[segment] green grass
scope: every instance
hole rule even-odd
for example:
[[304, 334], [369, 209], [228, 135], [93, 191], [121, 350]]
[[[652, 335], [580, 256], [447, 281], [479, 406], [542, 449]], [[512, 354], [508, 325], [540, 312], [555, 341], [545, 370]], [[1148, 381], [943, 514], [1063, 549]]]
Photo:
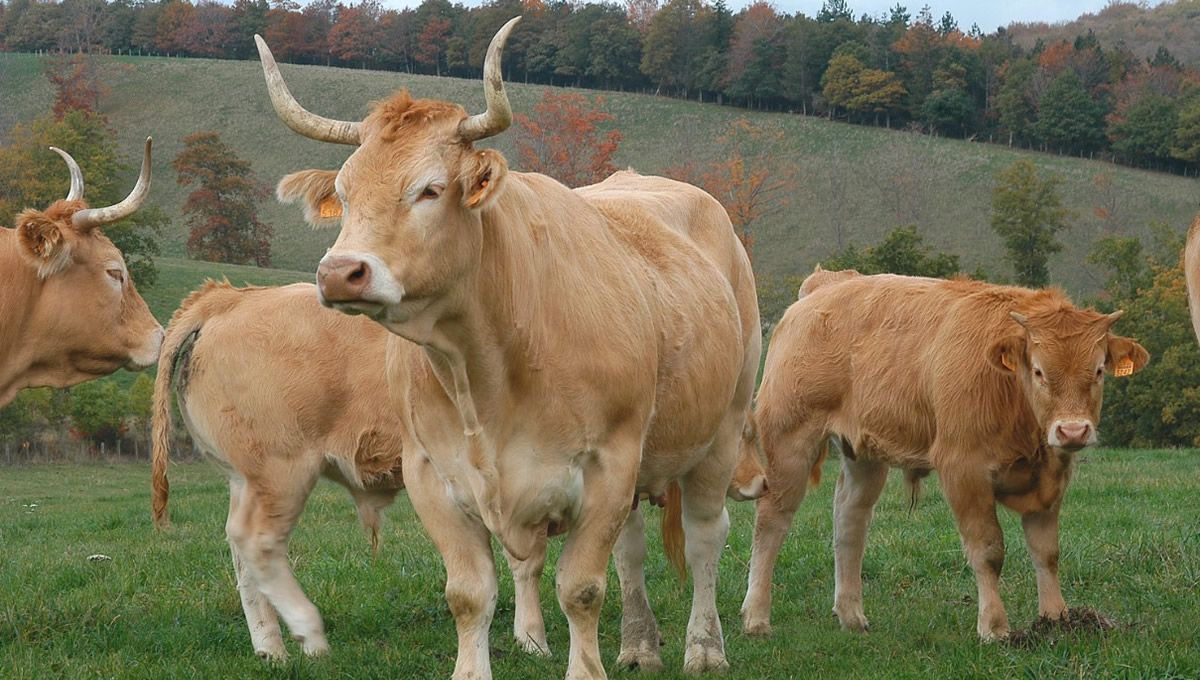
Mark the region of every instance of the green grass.
[[247, 266], [205, 262], [176, 258], [157, 258], [155, 262], [158, 270], [158, 278], [154, 286], [139, 290], [155, 316], [165, 326], [184, 297], [197, 288], [207, 279], [226, 280], [237, 286], [250, 285], [275, 286], [299, 282], [313, 282], [314, 276], [311, 272], [270, 269]]
[[[892, 228], [915, 222], [935, 248], [961, 254], [967, 271], [981, 265], [993, 275], [1007, 275], [1000, 242], [990, 228], [990, 199], [994, 173], [1017, 158], [1033, 158], [1040, 168], [1062, 175], [1064, 201], [1076, 214], [1074, 229], [1064, 237], [1065, 250], [1052, 259], [1052, 277], [1075, 293], [1092, 293], [1102, 284], [1102, 276], [1084, 260], [1095, 239], [1106, 234], [1146, 235], [1149, 222], [1160, 219], [1182, 233], [1195, 212], [1200, 185], [1196, 180], [990, 145], [842, 124], [797, 115], [766, 113], [637, 94], [599, 93], [625, 136], [616, 163], [652, 173], [689, 159], [712, 160], [713, 142], [726, 122], [741, 117], [780, 125], [787, 141], [771, 151], [794, 166], [797, 176], [790, 205], [757, 226], [756, 270], [776, 276], [809, 272], [813, 264], [838, 248], [834, 226], [843, 225], [843, 242], [873, 243]], [[178, 214], [187, 190], [177, 185], [171, 163], [187, 133], [214, 128], [249, 161], [260, 179], [272, 184], [288, 172], [309, 167], [336, 167], [348, 156], [349, 148], [299, 138], [277, 120], [269, 104], [258, 61], [104, 57], [104, 76], [113, 93], [102, 103], [127, 158], [133, 160], [146, 134], [156, 137], [154, 199], [175, 221], [164, 243], [168, 255], [183, 256], [186, 233]], [[405, 86], [419, 96], [452, 100], [474, 111], [483, 107], [480, 81], [310, 66], [283, 66], [294, 95], [310, 109], [332, 117], [360, 119], [369, 103]], [[0, 137], [15, 122], [33, 118], [48, 109], [52, 96], [34, 55], [0, 55]], [[268, 200], [263, 203], [263, 217], [275, 227], [274, 264], [284, 269], [310, 270], [335, 237], [335, 230], [312, 231], [302, 223], [300, 211]], [[510, 83], [510, 95], [517, 113], [528, 113], [544, 87]], [[516, 167], [515, 130], [491, 140]], [[1115, 208], [1114, 218], [1105, 222], [1093, 216], [1096, 205]], [[1098, 188], [1093, 180], [1099, 173], [1111, 173], [1112, 189]]]
[[[146, 465], [44, 466], [0, 468], [0, 672], [5, 678], [82, 677], [447, 677], [454, 667], [454, 625], [442, 598], [443, 569], [403, 495], [387, 516], [381, 553], [373, 560], [345, 492], [330, 484], [319, 485], [293, 538], [291, 556], [298, 578], [325, 618], [333, 654], [311, 662], [290, 641], [291, 661], [274, 668], [253, 657], [222, 533], [228, 494], [223, 476], [207, 463], [172, 466], [174, 529], [158, 534], [150, 526]], [[765, 641], [741, 635], [737, 612], [744, 592], [753, 510], [746, 503], [732, 507], [733, 527], [722, 561], [719, 600], [733, 678], [840, 677], [1195, 677], [1200, 674], [1200, 517], [1195, 492], [1200, 473], [1200, 451], [1112, 451], [1096, 450], [1084, 455], [1063, 510], [1063, 589], [1070, 604], [1094, 606], [1122, 624], [1107, 633], [1068, 633], [1029, 649], [976, 642], [974, 586], [945, 503], [933, 484], [914, 514], [907, 514], [900, 482], [894, 475], [875, 516], [865, 562], [865, 604], [873, 629], [865, 636], [841, 632], [829, 611], [833, 589], [829, 507], [837, 461], [827, 463], [826, 480], [801, 507], [782, 553], [775, 586], [774, 637]], [[566, 623], [554, 600], [551, 574], [543, 579], [542, 598], [554, 658], [528, 658], [511, 643], [512, 583], [505, 570], [491, 637], [497, 678], [562, 678], [568, 649]], [[653, 533], [646, 577], [664, 637], [665, 677], [679, 677], [689, 594], [667, 569]], [[1036, 586], [1015, 516], [1002, 517], [1009, 549], [1002, 590], [1014, 628], [1027, 626], [1036, 614]], [[616, 578], [611, 573], [601, 626], [601, 653], [612, 675], [634, 677], [613, 667], [620, 640]], [[112, 556], [112, 562], [87, 562], [93, 552]]]

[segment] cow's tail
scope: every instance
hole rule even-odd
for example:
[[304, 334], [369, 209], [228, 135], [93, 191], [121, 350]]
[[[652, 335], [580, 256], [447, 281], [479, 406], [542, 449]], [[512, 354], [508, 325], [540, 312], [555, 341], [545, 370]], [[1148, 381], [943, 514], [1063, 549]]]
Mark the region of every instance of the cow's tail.
[[686, 557], [686, 541], [682, 521], [682, 491], [677, 481], [672, 481], [666, 488], [664, 506], [661, 523], [661, 530], [664, 549], [668, 562], [674, 569], [681, 580], [686, 579], [687, 572]]
[[909, 500], [909, 507], [908, 509], [910, 513], [914, 511], [919, 501], [922, 488], [921, 482], [924, 474], [913, 470], [904, 470], [904, 481], [908, 490]]
[[823, 441], [818, 447], [816, 455], [809, 472], [809, 483], [810, 487], [814, 487], [818, 486], [822, 478], [822, 466], [828, 454], [828, 444]]
[[1200, 215], [1196, 215], [1187, 234], [1183, 265], [1188, 296], [1188, 301], [1193, 328], [1198, 339], [1200, 339]]
[[190, 352], [191, 345], [201, 327], [208, 317], [203, 305], [198, 304], [207, 293], [215, 289], [231, 289], [228, 283], [208, 281], [202, 288], [190, 294], [176, 311], [167, 327], [158, 362], [152, 410], [152, 516], [156, 528], [165, 529], [171, 525], [167, 508], [169, 489], [167, 470], [170, 448], [173, 435], [172, 400], [171, 395], [172, 383], [182, 358]]

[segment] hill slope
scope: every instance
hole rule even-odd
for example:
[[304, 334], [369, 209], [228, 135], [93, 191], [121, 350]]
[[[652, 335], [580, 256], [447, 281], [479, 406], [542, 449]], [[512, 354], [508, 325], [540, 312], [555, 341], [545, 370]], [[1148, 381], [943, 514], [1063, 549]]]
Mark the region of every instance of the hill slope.
[[1200, 0], [1170, 0], [1151, 6], [1133, 2], [1111, 1], [1101, 10], [1094, 13], [1084, 13], [1075, 20], [1051, 24], [1043, 22], [1015, 22], [1006, 29], [1016, 42], [1026, 48], [1032, 48], [1039, 39], [1048, 44], [1063, 40], [1072, 41], [1078, 36], [1093, 32], [1104, 47], [1111, 48], [1123, 43], [1139, 57], [1152, 58], [1160, 45], [1168, 48], [1181, 62], [1195, 66], [1200, 64]]
[[[1051, 262], [1053, 278], [1077, 293], [1094, 291], [1102, 279], [1083, 262], [1095, 238], [1108, 233], [1145, 235], [1149, 222], [1161, 219], [1182, 232], [1197, 208], [1198, 181], [1071, 158], [1050, 156], [989, 145], [836, 123], [795, 115], [756, 112], [645, 95], [603, 93], [604, 104], [625, 136], [616, 161], [650, 174], [689, 158], [704, 161], [713, 154], [709, 141], [719, 136], [725, 123], [743, 117], [781, 127], [787, 140], [776, 152], [794, 161], [798, 177], [790, 206], [757, 227], [756, 268], [762, 274], [778, 276], [807, 272], [820, 259], [847, 243], [871, 244], [894, 227], [915, 222], [934, 247], [962, 255], [965, 267], [1003, 275], [1002, 246], [988, 224], [994, 173], [1017, 158], [1030, 157], [1042, 168], [1062, 175], [1065, 202], [1078, 216], [1065, 250]], [[274, 184], [283, 174], [308, 167], [336, 168], [348, 155], [349, 148], [299, 138], [276, 119], [269, 103], [258, 62], [189, 59], [105, 57], [104, 75], [113, 92], [102, 105], [129, 159], [148, 133], [156, 139], [154, 200], [176, 220], [163, 245], [167, 255], [183, 256], [186, 232], [178, 213], [186, 192], [176, 184], [171, 161], [182, 148], [182, 137], [198, 130], [215, 129], [248, 160], [261, 180]], [[369, 103], [406, 86], [417, 96], [452, 100], [476, 112], [484, 105], [479, 81], [285, 64], [283, 70], [296, 97], [313, 111], [343, 119], [361, 119]], [[33, 55], [0, 54], [0, 136], [15, 122], [35, 117], [48, 109], [52, 94]], [[336, 236], [335, 230], [312, 232], [302, 223], [299, 209], [264, 202], [263, 217], [275, 227], [274, 265], [309, 272]], [[511, 83], [510, 95], [517, 113], [529, 111], [544, 88]], [[516, 166], [512, 130], [491, 141]], [[1115, 217], [1104, 221], [1093, 216], [1100, 205]]]

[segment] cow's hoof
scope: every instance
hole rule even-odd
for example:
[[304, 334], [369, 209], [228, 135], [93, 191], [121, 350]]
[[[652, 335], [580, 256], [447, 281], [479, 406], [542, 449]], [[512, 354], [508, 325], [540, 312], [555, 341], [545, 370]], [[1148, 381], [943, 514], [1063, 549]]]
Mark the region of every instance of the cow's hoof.
[[551, 657], [551, 652], [548, 643], [543, 636], [540, 640], [529, 634], [515, 636], [516, 645], [530, 655], [542, 657]]
[[638, 649], [623, 649], [618, 656], [617, 663], [618, 667], [633, 669], [635, 668], [645, 672], [661, 672], [664, 666], [657, 650]]
[[834, 612], [838, 619], [843, 630], [858, 633], [864, 633], [869, 632], [869, 622], [863, 613], [859, 612], [852, 612], [842, 613], [835, 610]]
[[694, 643], [689, 645], [685, 654], [685, 659], [683, 669], [686, 674], [698, 674], [706, 672], [722, 672], [728, 670], [729, 666], [722, 648], [714, 646], [710, 647], [698, 643]]
[[265, 661], [274, 662], [281, 662], [286, 661], [288, 655], [281, 641], [278, 646], [266, 646], [254, 649], [257, 657]]
[[987, 631], [980, 629], [979, 634], [980, 641], [984, 643], [992, 643], [1006, 640], [1009, 636], [1009, 630], [1006, 628], [999, 628]]
[[306, 638], [300, 639], [302, 646], [303, 653], [309, 657], [319, 657], [329, 655], [330, 649], [327, 640], [322, 636], [314, 636]]
[[744, 618], [743, 623], [743, 631], [746, 635], [754, 637], [770, 637], [772, 634], [772, 628], [769, 620]]

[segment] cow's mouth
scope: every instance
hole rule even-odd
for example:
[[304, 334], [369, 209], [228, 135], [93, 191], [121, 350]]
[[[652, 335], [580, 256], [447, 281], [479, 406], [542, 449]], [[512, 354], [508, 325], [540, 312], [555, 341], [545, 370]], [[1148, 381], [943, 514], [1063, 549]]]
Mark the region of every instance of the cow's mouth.
[[381, 319], [386, 308], [382, 303], [361, 300], [349, 302], [333, 302], [327, 303], [327, 306], [349, 315], [363, 315], [377, 321]]

